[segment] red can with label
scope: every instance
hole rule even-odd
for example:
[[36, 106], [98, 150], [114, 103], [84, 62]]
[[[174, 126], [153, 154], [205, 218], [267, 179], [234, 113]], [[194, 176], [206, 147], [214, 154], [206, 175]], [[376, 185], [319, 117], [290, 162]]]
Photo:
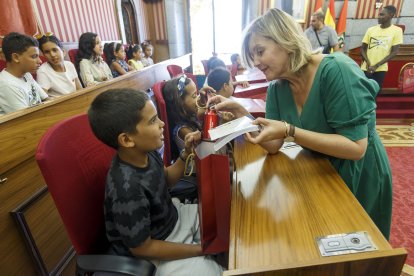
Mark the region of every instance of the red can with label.
[[203, 131], [202, 135], [203, 139], [210, 140], [210, 136], [208, 132], [208, 130], [209, 130], [218, 126], [219, 122], [219, 117], [217, 113], [214, 109], [210, 109], [205, 112], [204, 117]]

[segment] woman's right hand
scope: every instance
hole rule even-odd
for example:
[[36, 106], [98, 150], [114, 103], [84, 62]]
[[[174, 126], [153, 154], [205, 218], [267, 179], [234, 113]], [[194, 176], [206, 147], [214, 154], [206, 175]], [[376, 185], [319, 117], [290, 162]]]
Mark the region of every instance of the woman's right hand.
[[230, 99], [224, 97], [220, 95], [218, 95], [211, 97], [208, 101], [207, 106], [213, 105], [214, 109], [217, 111], [224, 111], [231, 112], [234, 116], [235, 118], [239, 118], [249, 114], [249, 112], [241, 105], [237, 102]]
[[273, 120], [262, 118], [258, 118], [252, 122], [253, 124], [261, 126], [261, 130], [258, 135], [253, 135], [249, 133], [246, 133], [246, 137], [249, 142], [256, 144], [271, 141], [273, 140], [284, 139], [286, 135], [286, 128], [285, 123], [281, 121]]

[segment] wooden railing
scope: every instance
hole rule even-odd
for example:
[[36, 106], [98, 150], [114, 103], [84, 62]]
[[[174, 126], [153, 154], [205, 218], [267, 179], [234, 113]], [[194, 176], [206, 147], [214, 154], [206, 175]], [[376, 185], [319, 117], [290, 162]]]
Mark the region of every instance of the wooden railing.
[[[0, 246], [0, 266], [4, 275], [16, 275], [57, 274], [73, 275], [73, 260], [71, 266], [67, 266], [74, 254], [69, 240], [53, 201], [48, 193], [43, 179], [34, 158], [37, 145], [45, 131], [56, 123], [66, 118], [86, 112], [93, 99], [100, 93], [112, 88], [133, 88], [145, 90], [153, 86], [155, 82], [170, 79], [166, 66], [170, 64], [177, 64], [184, 68], [190, 66], [190, 55], [166, 61], [144, 69], [138, 72], [133, 72], [98, 85], [86, 88], [71, 94], [59, 97], [34, 107], [14, 112], [0, 117], [0, 222], [0, 235], [2, 239]], [[18, 218], [18, 224], [13, 218], [11, 214]]]
[[[400, 46], [400, 47], [396, 57], [395, 57], [388, 62], [388, 71], [384, 80], [383, 87], [381, 93], [384, 94], [401, 94], [398, 88], [398, 84], [399, 74], [402, 67], [405, 64], [409, 62], [414, 62], [414, 44], [404, 44]], [[361, 60], [360, 47], [349, 50], [349, 56], [359, 64], [361, 64]]]

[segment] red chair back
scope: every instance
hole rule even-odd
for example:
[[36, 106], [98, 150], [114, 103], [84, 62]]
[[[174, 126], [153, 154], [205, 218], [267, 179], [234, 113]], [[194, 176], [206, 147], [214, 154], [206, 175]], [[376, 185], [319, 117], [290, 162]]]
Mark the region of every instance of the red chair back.
[[192, 79], [192, 80], [195, 84], [197, 88], [198, 90], [199, 88], [196, 77], [194, 77], [196, 76], [190, 73], [185, 73], [185, 74], [188, 78]]
[[74, 248], [79, 255], [86, 254], [102, 253], [108, 245], [105, 233], [104, 216], [103, 207], [106, 176], [115, 151], [98, 140], [94, 135], [90, 127], [87, 115], [83, 114], [65, 120], [56, 124], [46, 132], [39, 143], [35, 157], [53, 199], [59, 212]]
[[169, 127], [168, 118], [166, 108], [165, 100], [164, 100], [162, 91], [164, 87], [165, 83], [164, 81], [160, 81], [160, 82], [155, 83], [152, 89], [154, 89], [153, 90], [157, 105], [160, 119], [165, 123], [164, 128], [164, 153], [163, 158], [165, 166], [169, 166], [171, 163], [171, 143]]
[[171, 78], [173, 78], [184, 73], [182, 67], [181, 67], [177, 65], [168, 65], [167, 67], [167, 71], [168, 71]]
[[78, 49], [70, 49], [68, 52], [69, 58], [72, 63], [75, 64], [77, 52], [78, 52]]

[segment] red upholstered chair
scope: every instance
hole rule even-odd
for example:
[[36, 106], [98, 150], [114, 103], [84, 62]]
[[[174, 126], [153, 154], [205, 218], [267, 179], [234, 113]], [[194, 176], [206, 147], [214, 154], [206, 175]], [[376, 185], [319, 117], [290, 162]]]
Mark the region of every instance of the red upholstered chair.
[[78, 49], [70, 49], [68, 52], [69, 58], [72, 63], [75, 64], [77, 52], [78, 52]]
[[147, 261], [129, 257], [109, 255], [94, 255], [98, 254], [105, 254], [109, 244], [106, 238], [103, 208], [106, 175], [115, 151], [98, 140], [91, 131], [87, 115], [83, 114], [65, 120], [56, 124], [45, 133], [38, 146], [36, 154], [36, 159], [49, 190], [54, 201], [73, 245], [77, 253], [77, 275], [83, 275], [88, 272], [106, 272], [125, 273], [125, 275], [152, 275], [155, 269], [152, 263]]
[[192, 79], [192, 80], [195, 84], [197, 88], [198, 90], [199, 88], [198, 83], [196, 78], [195, 75], [194, 75], [190, 73], [185, 73], [185, 74], [188, 78]]
[[167, 71], [168, 71], [171, 78], [173, 78], [184, 73], [183, 69], [181, 69], [183, 68], [177, 65], [168, 65], [167, 67]]
[[169, 128], [168, 119], [165, 102], [162, 91], [164, 87], [165, 83], [164, 81], [160, 81], [160, 82], [155, 83], [153, 87], [152, 87], [156, 101], [158, 109], [160, 119], [165, 123], [164, 128], [164, 153], [163, 157], [164, 163], [165, 166], [169, 166], [171, 163], [171, 142]]

